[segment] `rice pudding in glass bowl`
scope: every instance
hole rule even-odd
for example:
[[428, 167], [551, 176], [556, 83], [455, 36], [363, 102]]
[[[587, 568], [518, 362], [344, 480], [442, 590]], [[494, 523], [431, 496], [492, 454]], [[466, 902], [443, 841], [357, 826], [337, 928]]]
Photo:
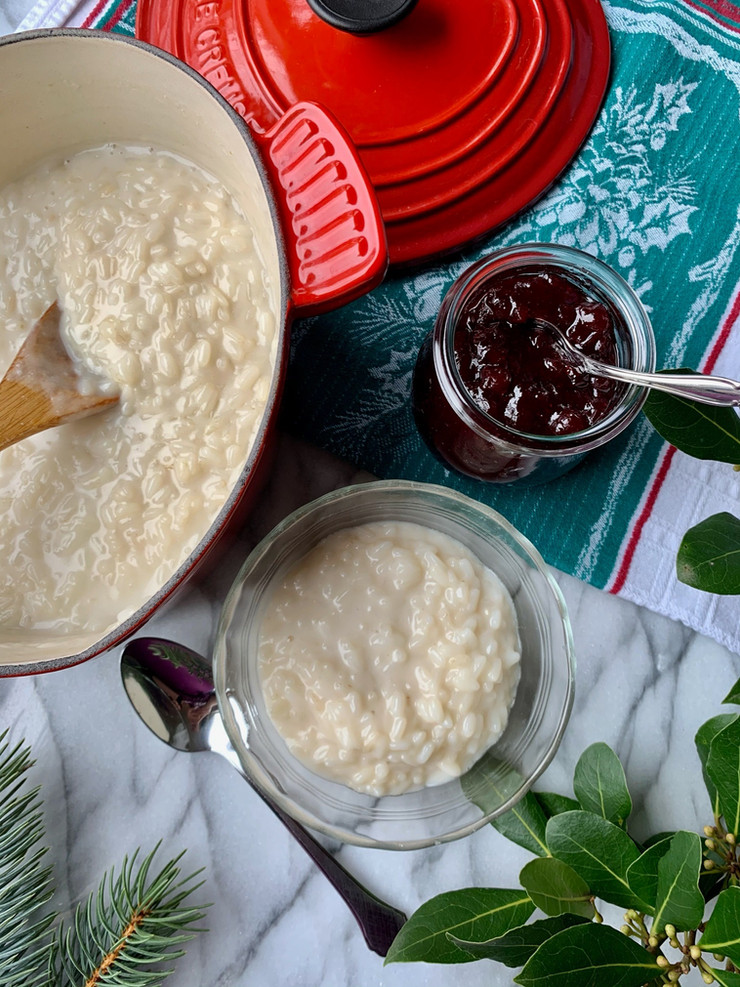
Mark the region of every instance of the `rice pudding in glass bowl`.
[[569, 620], [561, 592], [535, 548], [495, 511], [447, 488], [393, 480], [365, 483], [335, 491], [303, 507], [279, 524], [249, 555], [223, 606], [214, 653], [216, 689], [227, 733], [248, 779], [304, 825], [347, 843], [378, 848], [413, 849], [464, 837], [512, 806], [524, 794], [553, 757], [566, 725], [573, 700], [574, 654]]

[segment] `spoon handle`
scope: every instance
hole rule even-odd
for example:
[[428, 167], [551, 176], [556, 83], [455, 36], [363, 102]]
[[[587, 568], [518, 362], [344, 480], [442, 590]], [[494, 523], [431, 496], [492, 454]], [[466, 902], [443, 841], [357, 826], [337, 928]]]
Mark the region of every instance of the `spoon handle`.
[[533, 327], [546, 330], [554, 339], [563, 357], [575, 367], [596, 376], [657, 390], [704, 404], [725, 407], [740, 406], [740, 382], [728, 378], [689, 372], [683, 373], [669, 373], [643, 372], [603, 363], [599, 360], [584, 353], [574, 345], [565, 332], [551, 322], [534, 317], [531, 321]]
[[143, 721], [163, 740], [176, 750], [213, 752], [222, 756], [233, 766], [300, 844], [343, 899], [356, 919], [368, 948], [385, 957], [397, 934], [406, 921], [404, 914], [370, 892], [299, 822], [286, 812], [254, 784], [246, 773], [226, 733], [216, 697], [209, 663], [198, 653], [176, 642], [160, 638], [136, 638], [126, 644], [120, 657], [123, 683], [130, 701]]
[[208, 747], [227, 759], [303, 848], [343, 899], [354, 916], [369, 948], [381, 956], [386, 956], [391, 944], [407, 919], [404, 913], [376, 896], [361, 884], [358, 879], [344, 868], [332, 853], [321, 844], [303, 825], [280, 807], [272, 798], [257, 787], [245, 772], [236, 752], [226, 736], [220, 714], [215, 703], [210, 716], [212, 726], [217, 726], [218, 740], [212, 734]]
[[709, 405], [728, 407], [740, 405], [740, 383], [728, 378], [698, 374], [688, 374], [644, 373], [606, 365], [587, 357], [587, 363], [589, 370], [598, 375], [627, 383], [643, 386]]
[[266, 794], [253, 784], [244, 771], [233, 747], [228, 743], [219, 745], [217, 752], [226, 758], [248, 783], [252, 789], [273, 812], [307, 853], [343, 899], [356, 919], [368, 947], [381, 956], [386, 956], [391, 944], [407, 919], [404, 913], [376, 896], [362, 885], [355, 876], [348, 872], [328, 850], [299, 822], [286, 812]]
[[362, 885], [299, 823], [270, 801], [264, 800], [296, 839], [344, 900], [357, 921], [369, 949], [382, 956], [386, 956], [393, 941], [406, 921], [404, 913], [377, 897]]

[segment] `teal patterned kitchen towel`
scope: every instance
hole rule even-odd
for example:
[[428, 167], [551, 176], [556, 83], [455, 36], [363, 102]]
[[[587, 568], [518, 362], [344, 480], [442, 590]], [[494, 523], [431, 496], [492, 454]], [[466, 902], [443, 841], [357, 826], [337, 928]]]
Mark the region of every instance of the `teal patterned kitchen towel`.
[[710, 597], [676, 582], [675, 555], [682, 533], [695, 522], [721, 509], [740, 515], [740, 476], [727, 466], [699, 463], [669, 450], [643, 417], [623, 436], [561, 479], [540, 487], [496, 486], [461, 478], [444, 469], [426, 449], [416, 431], [408, 398], [418, 346], [431, 328], [445, 291], [465, 266], [495, 248], [528, 241], [550, 241], [575, 246], [599, 256], [631, 283], [650, 313], [658, 343], [659, 365], [705, 368], [740, 378], [740, 9], [726, 2], [690, 3], [679, 0], [626, 0], [605, 4], [613, 44], [613, 72], [605, 104], [585, 147], [549, 194], [482, 245], [433, 267], [390, 279], [365, 298], [336, 312], [296, 325], [284, 415], [286, 427], [378, 475], [433, 481], [451, 486], [493, 506], [529, 536], [549, 562], [560, 569], [680, 619], [740, 651], [740, 599]]
[[[612, 38], [613, 71], [604, 107], [585, 146], [555, 186], [537, 204], [477, 247], [411, 273], [391, 276], [371, 294], [335, 312], [296, 324], [283, 413], [283, 427], [382, 477], [402, 477], [450, 485], [495, 507], [531, 538], [552, 566], [678, 619], [740, 651], [740, 600], [706, 595], [677, 583], [674, 558], [682, 533], [695, 522], [721, 509], [740, 515], [739, 475], [729, 467], [697, 462], [666, 447], [642, 417], [627, 433], [563, 478], [541, 487], [492, 486], [459, 477], [444, 469], [424, 446], [415, 428], [409, 401], [412, 372], [419, 346], [431, 327], [445, 291], [467, 265], [496, 247], [528, 241], [551, 241], [575, 246], [600, 256], [634, 287], [650, 313], [657, 338], [660, 366], [690, 366], [740, 377], [740, 168], [737, 161], [740, 130], [740, 8], [726, 0], [614, 0], [604, 4]], [[76, 22], [134, 34], [134, 0], [102, 0], [79, 11]]]

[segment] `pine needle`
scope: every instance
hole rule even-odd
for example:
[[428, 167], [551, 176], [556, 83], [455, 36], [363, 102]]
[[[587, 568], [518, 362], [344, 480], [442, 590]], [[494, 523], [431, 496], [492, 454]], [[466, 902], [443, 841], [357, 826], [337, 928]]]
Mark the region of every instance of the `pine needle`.
[[138, 864], [139, 850], [124, 860], [118, 874], [110, 870], [87, 900], [76, 907], [70, 927], [65, 927], [48, 905], [53, 895], [51, 868], [45, 865], [44, 828], [39, 789], [27, 790], [27, 772], [33, 764], [29, 749], [21, 743], [9, 750], [6, 732], [0, 733], [0, 987], [158, 987], [173, 970], [172, 963], [184, 954], [183, 945], [201, 931], [198, 927], [207, 906], [190, 906], [186, 902], [201, 883], [196, 881], [200, 871], [182, 879], [179, 865], [182, 853], [155, 873], [152, 864], [160, 844]]
[[27, 771], [33, 764], [29, 749], [21, 744], [10, 750], [6, 741], [7, 731], [0, 734], [0, 987], [33, 987], [46, 982], [45, 975], [51, 948], [50, 928], [55, 918], [54, 912], [45, 908], [52, 895], [51, 868], [44, 865], [47, 848], [37, 848], [44, 835], [39, 788], [24, 792]]
[[137, 865], [138, 851], [129, 859], [125, 857], [118, 875], [112, 870], [103, 878], [97, 890], [76, 908], [71, 927], [59, 926], [51, 959], [49, 980], [53, 987], [156, 987], [173, 971], [172, 962], [184, 954], [183, 945], [201, 931], [197, 926], [204, 916], [206, 906], [188, 907], [184, 902], [201, 884], [194, 883], [199, 871], [181, 881], [179, 863], [182, 853], [151, 877], [155, 849]]

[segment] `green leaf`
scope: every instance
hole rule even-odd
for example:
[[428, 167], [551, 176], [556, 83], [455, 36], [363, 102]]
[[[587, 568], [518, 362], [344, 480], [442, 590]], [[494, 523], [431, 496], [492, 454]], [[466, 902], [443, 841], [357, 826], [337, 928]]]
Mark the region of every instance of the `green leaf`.
[[677, 558], [677, 578], [682, 582], [696, 589], [721, 595], [740, 595], [740, 520], [727, 512], [722, 512], [703, 520], [686, 532], [679, 547]]
[[740, 678], [734, 685], [728, 694], [723, 700], [723, 704], [729, 704], [740, 705]]
[[577, 810], [581, 807], [576, 800], [556, 793], [544, 792], [536, 792], [535, 795], [547, 818], [569, 811]]
[[740, 965], [740, 887], [731, 887], [722, 891], [717, 898], [714, 910], [707, 923], [703, 934], [698, 944], [703, 952], [720, 954], [730, 959], [735, 966]]
[[[715, 898], [725, 883], [725, 874], [714, 869], [714, 871], [703, 871], [700, 877], [699, 886], [704, 898], [705, 902], [709, 902]], [[715, 862], [719, 862], [719, 856], [714, 853]], [[710, 857], [709, 851], [704, 852], [705, 857]]]
[[717, 802], [729, 832], [736, 834], [740, 831], [740, 719], [735, 719], [717, 733], [711, 741], [706, 766], [706, 771], [717, 792]]
[[596, 814], [622, 827], [632, 810], [632, 802], [621, 762], [612, 749], [605, 743], [594, 743], [583, 752], [576, 766], [574, 777], [574, 792], [578, 801], [583, 809]]
[[590, 924], [573, 927], [563, 931], [544, 942], [527, 963], [522, 971], [514, 980], [523, 987], [640, 987], [658, 976], [660, 969], [647, 951], [622, 933], [606, 925]]
[[669, 850], [674, 834], [671, 834], [665, 838], [652, 844], [629, 866], [626, 877], [629, 884], [638, 899], [650, 906], [648, 910], [650, 914], [654, 914], [658, 893], [658, 865], [661, 859]]
[[541, 806], [533, 794], [527, 793], [511, 810], [492, 820], [492, 825], [509, 840], [540, 856], [548, 856], [549, 852], [545, 840], [545, 835], [547, 819]]
[[[658, 895], [658, 865], [669, 849], [676, 833], [663, 833], [650, 838], [644, 852], [628, 869], [627, 879], [634, 892], [645, 904], [651, 906], [645, 910], [654, 916]], [[704, 902], [710, 900], [715, 887], [724, 877], [717, 872], [705, 871], [700, 868], [698, 887]], [[697, 913], [699, 907], [697, 899]]]
[[487, 958], [503, 964], [509, 968], [522, 967], [541, 944], [559, 932], [574, 925], [588, 923], [587, 919], [568, 913], [542, 920], [513, 929], [501, 937], [490, 940], [484, 943], [472, 943], [450, 936], [457, 945], [469, 951], [478, 958]]
[[523, 925], [534, 911], [534, 904], [522, 890], [479, 888], [468, 888], [441, 894], [424, 903], [408, 920], [397, 935], [388, 952], [384, 963], [421, 961], [437, 963], [456, 963], [472, 961], [477, 958], [471, 953], [457, 946], [449, 936], [455, 936], [467, 942], [482, 942], [502, 936], [511, 929]]
[[[713, 407], [686, 399], [651, 391], [648, 396], [643, 409], [648, 419], [659, 434], [668, 442], [694, 458], [717, 461], [733, 464], [740, 463], [740, 419], [732, 408]], [[692, 373], [682, 369], [674, 372]]]
[[670, 840], [675, 835], [675, 831], [664, 831], [652, 835], [645, 840], [642, 845], [644, 850], [661, 843], [665, 840]]
[[577, 914], [585, 918], [592, 918], [594, 914], [591, 891], [587, 883], [566, 863], [551, 857], [532, 860], [520, 872], [520, 882], [538, 908], [548, 916], [557, 916], [567, 913]]
[[723, 987], [740, 987], [740, 974], [714, 968], [710, 968], [715, 977], [715, 981]]
[[[493, 812], [515, 795], [524, 784], [521, 776], [509, 765], [489, 753], [480, 759], [461, 779], [461, 784], [466, 797], [486, 813]], [[546, 819], [541, 808], [532, 793], [526, 793], [511, 809], [491, 820], [491, 824], [509, 840], [540, 856], [546, 856], [548, 852], [544, 839]]]
[[720, 812], [716, 788], [706, 770], [706, 764], [712, 741], [717, 734], [730, 724], [737, 720], [740, 714], [723, 713], [710, 719], [700, 726], [695, 736], [695, 743], [702, 767], [703, 777], [710, 799], [714, 816], [719, 816]]
[[588, 885], [592, 893], [616, 905], [627, 907], [642, 907], [643, 903], [637, 899], [627, 880], [628, 867], [640, 856], [639, 848], [620, 827], [592, 813], [584, 811], [572, 811], [555, 816], [548, 821], [546, 832], [547, 845], [553, 855], [573, 868]]
[[695, 833], [680, 831], [672, 838], [667, 852], [659, 858], [657, 870], [657, 895], [654, 920], [650, 931], [654, 934], [663, 931], [666, 924], [671, 924], [681, 931], [696, 929], [704, 918], [705, 900], [699, 888], [699, 881], [702, 865], [702, 847], [700, 839]]

